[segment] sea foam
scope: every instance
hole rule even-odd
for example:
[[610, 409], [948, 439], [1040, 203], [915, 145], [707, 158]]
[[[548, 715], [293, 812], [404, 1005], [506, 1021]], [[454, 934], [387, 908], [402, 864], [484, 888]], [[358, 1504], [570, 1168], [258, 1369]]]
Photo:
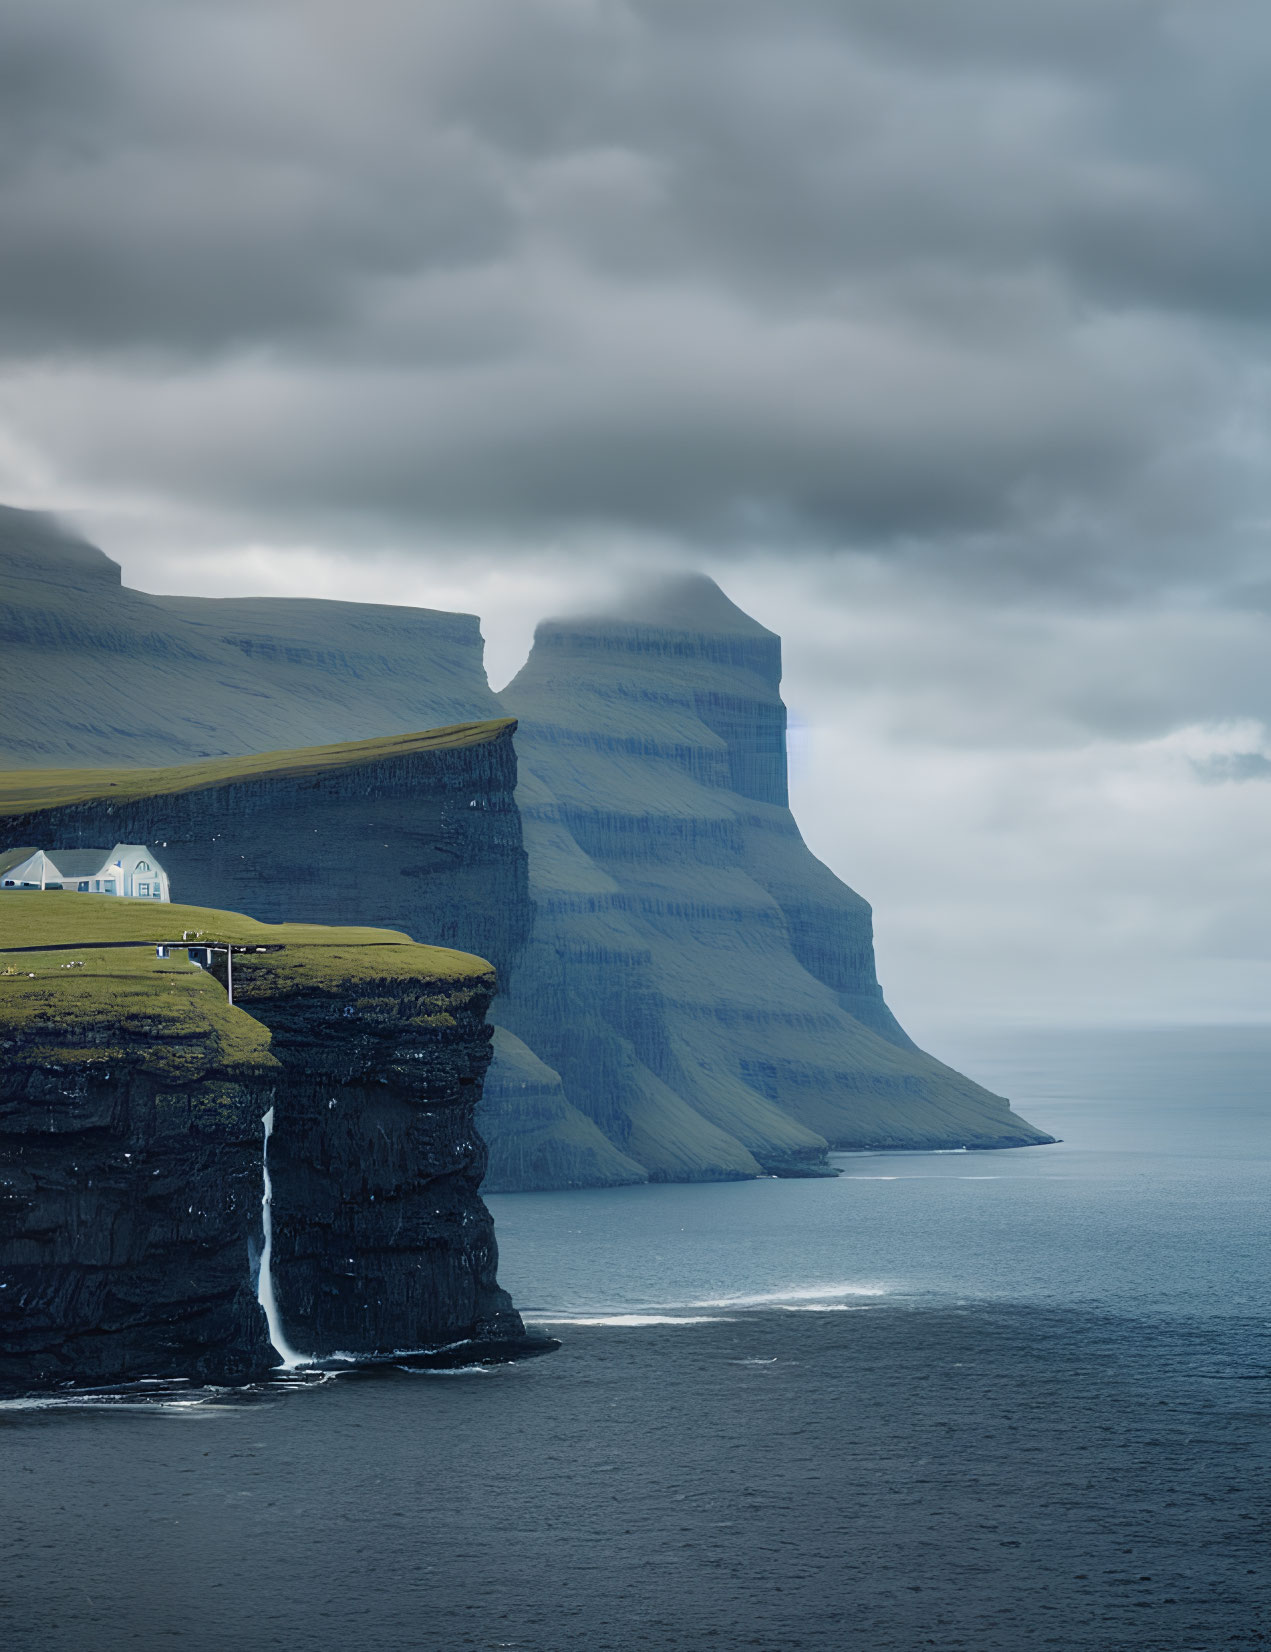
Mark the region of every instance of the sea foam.
[[683, 1326], [727, 1322], [730, 1316], [714, 1315], [693, 1315], [674, 1313], [557, 1314], [533, 1313], [534, 1322], [551, 1326], [566, 1325], [638, 1328], [665, 1325], [678, 1325]]

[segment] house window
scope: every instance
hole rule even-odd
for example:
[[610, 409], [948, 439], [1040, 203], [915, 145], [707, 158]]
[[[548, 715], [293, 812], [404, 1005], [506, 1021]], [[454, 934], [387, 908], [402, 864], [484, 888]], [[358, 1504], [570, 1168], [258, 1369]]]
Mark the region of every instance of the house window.
[[139, 897], [149, 898], [150, 892], [150, 883], [147, 881], [142, 881], [137, 884], [137, 893]]
[[77, 887], [79, 892], [89, 892], [89, 881], [80, 881]]
[[100, 878], [93, 881], [93, 892], [100, 892], [102, 886]]
[[138, 872], [149, 872], [151, 868], [148, 862], [143, 860], [137, 863], [136, 870]]
[[157, 899], [161, 899], [162, 897], [160, 884], [156, 882], [153, 887], [152, 894], [152, 898]]
[[108, 895], [115, 895], [117, 891], [116, 886], [116, 880], [110, 879], [106, 879], [104, 886], [104, 892]]

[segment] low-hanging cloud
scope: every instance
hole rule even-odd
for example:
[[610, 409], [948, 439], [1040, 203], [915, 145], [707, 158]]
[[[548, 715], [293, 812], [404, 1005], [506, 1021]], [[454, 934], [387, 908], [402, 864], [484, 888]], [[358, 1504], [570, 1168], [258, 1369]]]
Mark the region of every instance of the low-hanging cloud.
[[18, 0], [2, 25], [0, 351], [8, 370], [0, 415], [68, 486], [252, 514], [279, 532], [431, 542], [579, 543], [617, 531], [722, 552], [885, 552], [955, 581], [1116, 599], [1143, 588], [1247, 582], [1264, 549], [1263, 417], [1271, 223], [1258, 166], [1264, 118], [1257, 64], [1271, 45], [1271, 21], [1235, 0], [1197, 9], [1168, 1], [905, 1], [473, 0], [468, 4], [267, 0], [248, 5], [185, 0]]
[[703, 567], [785, 640], [796, 799], [810, 842], [875, 901], [888, 988], [921, 1015], [1260, 1015], [1271, 974], [1266, 820], [1271, 592], [1271, 208], [1264, 182], [1271, 13], [1248, 0], [362, 0], [9, 0], [0, 29], [0, 499], [71, 512], [144, 589], [336, 596], [478, 610], [497, 683], [513, 675], [538, 615], [606, 596], [633, 569]]

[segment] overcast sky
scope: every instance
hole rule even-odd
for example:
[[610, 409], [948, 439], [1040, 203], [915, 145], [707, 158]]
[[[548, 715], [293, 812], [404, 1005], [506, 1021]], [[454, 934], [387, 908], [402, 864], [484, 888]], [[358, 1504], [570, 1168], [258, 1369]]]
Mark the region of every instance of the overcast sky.
[[1271, 707], [1268, 425], [1271, 196], [1266, 187], [1271, 14], [1263, 0], [358, 0], [7, 0], [0, 31], [0, 499], [68, 512], [145, 590], [326, 595], [463, 607], [483, 614], [495, 684], [516, 670], [534, 621], [652, 565], [702, 568], [785, 639], [797, 814], [814, 849], [875, 903], [884, 985], [916, 1032], [961, 1020], [1263, 1019], [1271, 1002]]

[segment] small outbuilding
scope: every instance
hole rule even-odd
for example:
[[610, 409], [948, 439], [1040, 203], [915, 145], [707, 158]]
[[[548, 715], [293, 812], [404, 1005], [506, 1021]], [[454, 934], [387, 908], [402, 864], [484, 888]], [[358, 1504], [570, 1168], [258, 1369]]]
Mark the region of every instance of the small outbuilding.
[[168, 876], [148, 845], [116, 844], [112, 849], [54, 849], [18, 848], [0, 852], [0, 889], [59, 889], [168, 902], [171, 898]]

